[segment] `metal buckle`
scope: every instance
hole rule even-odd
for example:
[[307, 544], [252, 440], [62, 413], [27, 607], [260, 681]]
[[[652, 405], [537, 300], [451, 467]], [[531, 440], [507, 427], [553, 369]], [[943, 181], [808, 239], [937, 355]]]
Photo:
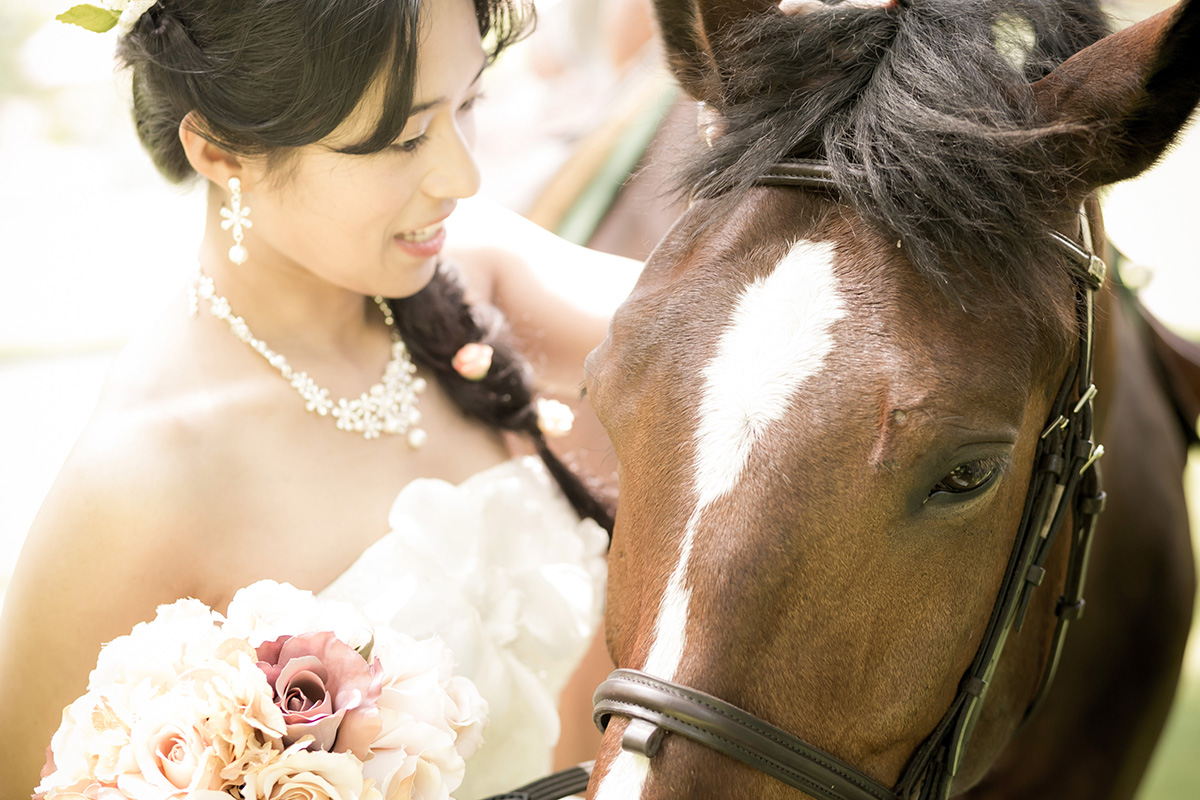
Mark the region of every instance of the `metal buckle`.
[[1058, 418], [1048, 425], [1046, 429], [1042, 433], [1040, 438], [1045, 439], [1056, 430], [1060, 428], [1066, 428], [1070, 421], [1064, 415], [1059, 415]]
[[1088, 458], [1079, 471], [1079, 475], [1083, 475], [1094, 463], [1104, 455], [1105, 450], [1103, 445], [1098, 444], [1093, 447]]
[[1088, 388], [1080, 398], [1076, 405], [1074, 406], [1073, 413], [1079, 413], [1089, 401], [1091, 401], [1097, 394], [1097, 389], [1094, 384], [1090, 384]]
[[652, 722], [639, 718], [630, 718], [622, 738], [622, 749], [651, 758], [657, 753], [665, 732]]
[[1094, 291], [1099, 290], [1103, 285], [1107, 272], [1107, 265], [1101, 258], [1081, 247], [1062, 234], [1055, 232], [1051, 232], [1052, 238], [1066, 253], [1070, 257], [1074, 270], [1085, 283]]
[[1087, 269], [1087, 273], [1089, 277], [1089, 282], [1092, 286], [1093, 290], [1099, 290], [1103, 285], [1106, 278], [1107, 270], [1107, 266], [1105, 261], [1093, 253], [1090, 257]]

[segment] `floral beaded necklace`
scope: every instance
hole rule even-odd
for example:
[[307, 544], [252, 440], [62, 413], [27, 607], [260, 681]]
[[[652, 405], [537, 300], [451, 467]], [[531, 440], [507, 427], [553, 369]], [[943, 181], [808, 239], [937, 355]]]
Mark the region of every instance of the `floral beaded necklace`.
[[333, 416], [338, 429], [362, 434], [365, 439], [378, 438], [381, 434], [406, 435], [408, 444], [415, 449], [422, 447], [427, 439], [426, 431], [416, 426], [421, 417], [417, 407], [418, 395], [426, 389], [426, 381], [418, 376], [405, 344], [395, 329], [393, 313], [387, 301], [379, 295], [373, 298], [391, 332], [391, 357], [380, 380], [358, 398], [331, 400], [328, 389], [321, 387], [305, 373], [294, 370], [284, 356], [273, 351], [261, 340], [255, 337], [243, 319], [233, 313], [228, 300], [216, 294], [213, 279], [198, 270], [189, 290], [189, 310], [194, 318], [198, 313], [200, 300], [206, 301], [213, 316], [226, 322], [236, 338], [249, 345], [283, 376], [305, 401], [307, 410], [321, 416]]

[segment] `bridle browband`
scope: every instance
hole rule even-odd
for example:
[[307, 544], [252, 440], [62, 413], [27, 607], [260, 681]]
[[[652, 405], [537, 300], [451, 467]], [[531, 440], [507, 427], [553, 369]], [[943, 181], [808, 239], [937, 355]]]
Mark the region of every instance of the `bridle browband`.
[[[617, 669], [595, 692], [593, 718], [602, 731], [614, 715], [629, 719], [622, 741], [622, 748], [653, 758], [666, 731], [684, 736], [747, 764], [821, 800], [945, 800], [949, 795], [1009, 633], [1021, 629], [1032, 592], [1044, 579], [1046, 558], [1069, 513], [1072, 517], [1070, 555], [1065, 586], [1056, 608], [1057, 622], [1043, 676], [1026, 715], [1026, 721], [1045, 696], [1055, 673], [1069, 621], [1079, 618], [1085, 605], [1082, 595], [1092, 535], [1105, 502], [1097, 461], [1104, 449], [1093, 443], [1093, 381], [1095, 294], [1104, 284], [1106, 264], [1093, 254], [1086, 214], [1082, 216], [1082, 247], [1057, 232], [1052, 238], [1069, 261], [1075, 281], [1080, 342], [1076, 359], [1063, 380], [1037, 448], [1033, 474], [1016, 540], [983, 639], [953, 701], [935, 728], [913, 754], [893, 789], [881, 784], [832, 755], [716, 697], [633, 670]], [[787, 160], [774, 165], [756, 184], [834, 191], [839, 187], [829, 165], [823, 161]]]

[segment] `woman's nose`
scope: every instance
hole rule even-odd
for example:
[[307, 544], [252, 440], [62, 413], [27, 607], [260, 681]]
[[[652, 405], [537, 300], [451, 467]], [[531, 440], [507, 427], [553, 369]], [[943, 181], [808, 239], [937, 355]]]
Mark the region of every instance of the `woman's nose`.
[[476, 194], [480, 187], [481, 177], [467, 133], [455, 124], [449, 124], [439, 139], [441, 144], [433, 154], [433, 163], [425, 178], [424, 187], [427, 193], [440, 199], [462, 199]]

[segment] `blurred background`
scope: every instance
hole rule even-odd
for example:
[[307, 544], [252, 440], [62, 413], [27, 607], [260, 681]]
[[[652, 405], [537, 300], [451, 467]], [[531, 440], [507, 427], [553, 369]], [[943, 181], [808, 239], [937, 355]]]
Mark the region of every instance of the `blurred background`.
[[[170, 186], [158, 175], [138, 145], [126, 109], [126, 87], [112, 69], [113, 34], [98, 35], [53, 21], [72, 0], [5, 0], [0, 9], [0, 299], [0, 595], [36, 509], [90, 413], [115, 350], [187, 283], [201, 231], [202, 199], [199, 190]], [[574, 230], [573, 239], [596, 241], [588, 215], [559, 196], [577, 197], [573, 174], [620, 155], [623, 142], [638, 141], [670, 111], [673, 94], [654, 47], [646, 0], [539, 0], [539, 32], [509, 52], [487, 78], [479, 122], [484, 194], [559, 230]], [[1193, 245], [1200, 211], [1200, 125], [1193, 124], [1183, 143], [1150, 174], [1111, 189], [1104, 200], [1109, 235], [1133, 263], [1125, 270], [1147, 306], [1175, 330], [1200, 341], [1200, 262]], [[1200, 637], [1193, 635], [1184, 679], [1168, 731], [1140, 800], [1195, 800], [1200, 790]], [[1162, 0], [1113, 0], [1108, 4], [1119, 26], [1170, 5]], [[1200, 498], [1200, 474], [1194, 459], [1188, 478], [1193, 498]], [[1192, 502], [1193, 530], [1200, 530], [1199, 503]]]

